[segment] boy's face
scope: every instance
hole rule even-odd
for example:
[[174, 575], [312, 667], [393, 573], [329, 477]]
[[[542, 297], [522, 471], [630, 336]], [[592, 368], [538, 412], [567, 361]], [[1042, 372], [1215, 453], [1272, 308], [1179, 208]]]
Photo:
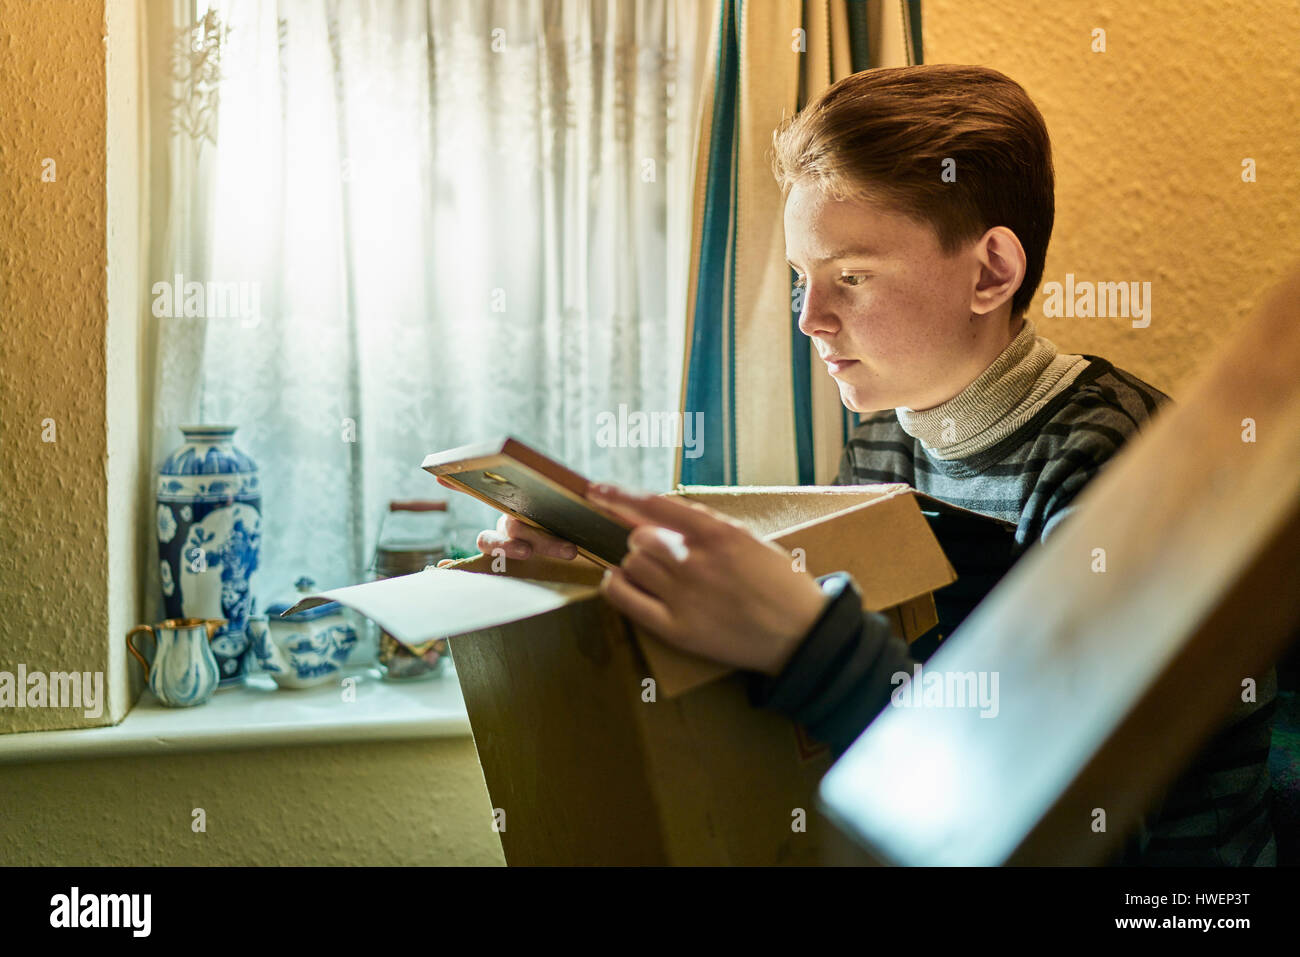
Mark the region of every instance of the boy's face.
[[795, 185], [786, 200], [784, 219], [787, 256], [803, 287], [803, 308], [797, 324], [823, 358], [843, 357], [847, 362], [826, 364], [847, 409], [864, 413], [896, 408], [927, 409], [946, 401], [972, 381], [989, 363], [976, 338], [982, 324], [972, 322], [971, 299], [981, 271], [971, 243], [949, 256], [941, 250], [935, 230], [873, 202], [837, 201], [811, 186]]

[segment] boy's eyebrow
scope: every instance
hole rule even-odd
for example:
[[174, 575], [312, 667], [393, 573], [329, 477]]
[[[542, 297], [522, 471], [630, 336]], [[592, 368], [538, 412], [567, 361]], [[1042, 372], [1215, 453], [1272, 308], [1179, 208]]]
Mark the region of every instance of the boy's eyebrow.
[[[876, 257], [881, 255], [876, 249], [864, 246], [839, 249], [832, 251], [825, 257], [811, 261], [815, 263], [827, 263], [843, 259]], [[793, 268], [797, 268], [787, 255], [786, 262]]]

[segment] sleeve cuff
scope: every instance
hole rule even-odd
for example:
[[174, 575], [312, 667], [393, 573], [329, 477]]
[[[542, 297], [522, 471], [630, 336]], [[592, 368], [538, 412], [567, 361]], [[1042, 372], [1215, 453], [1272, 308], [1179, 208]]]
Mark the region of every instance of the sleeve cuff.
[[845, 572], [835, 572], [816, 579], [829, 600], [780, 673], [775, 676], [755, 674], [750, 682], [749, 697], [754, 706], [789, 712], [798, 708], [807, 695], [806, 682], [798, 678], [821, 670], [817, 664], [825, 658], [832, 645], [842, 646], [850, 643], [860, 625], [863, 611], [861, 594], [851, 576]]

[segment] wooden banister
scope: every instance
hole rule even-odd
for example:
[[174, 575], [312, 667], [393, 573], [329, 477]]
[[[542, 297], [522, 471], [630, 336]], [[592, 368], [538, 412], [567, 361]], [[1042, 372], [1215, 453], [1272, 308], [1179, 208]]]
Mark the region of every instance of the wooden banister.
[[[982, 717], [978, 707], [888, 707], [827, 774], [820, 788], [824, 811], [883, 862], [907, 864], [1093, 864], [1112, 860], [1139, 819], [1242, 700], [1243, 683], [1259, 678], [1279, 658], [1300, 624], [1300, 278], [1299, 272], [1284, 283], [1186, 394], [1126, 446], [1076, 501], [1080, 507], [1048, 542], [1035, 546], [924, 666], [925, 676], [998, 675], [996, 716]], [[1097, 831], [1098, 809], [1105, 812], [1105, 831]]]

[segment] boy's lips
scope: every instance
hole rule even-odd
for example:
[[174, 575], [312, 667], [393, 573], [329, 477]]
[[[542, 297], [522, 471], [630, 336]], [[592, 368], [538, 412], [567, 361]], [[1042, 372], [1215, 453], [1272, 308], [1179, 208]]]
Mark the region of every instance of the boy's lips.
[[842, 357], [830, 355], [821, 357], [827, 363], [829, 374], [834, 375], [847, 369], [858, 362], [858, 360]]

